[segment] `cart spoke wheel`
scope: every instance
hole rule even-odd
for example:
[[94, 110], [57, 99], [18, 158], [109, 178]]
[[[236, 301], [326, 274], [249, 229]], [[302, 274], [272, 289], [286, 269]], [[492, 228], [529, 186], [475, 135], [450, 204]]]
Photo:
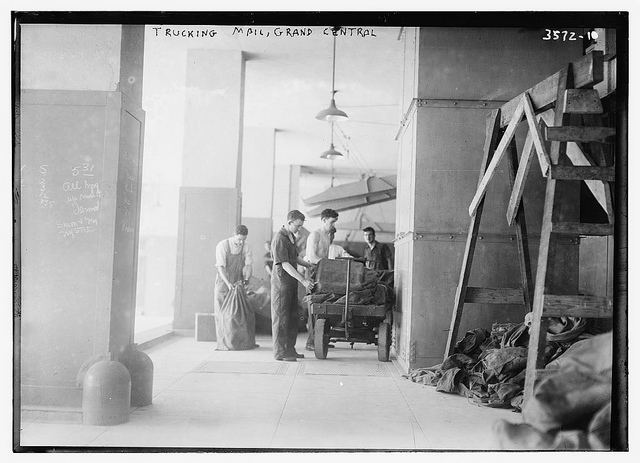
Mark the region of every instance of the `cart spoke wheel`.
[[329, 331], [330, 327], [326, 319], [317, 319], [315, 324], [314, 335], [314, 349], [315, 355], [317, 359], [325, 359], [327, 355], [328, 350], [329, 338]]
[[389, 361], [389, 356], [391, 341], [391, 327], [386, 321], [381, 323], [378, 328], [378, 360], [383, 362]]

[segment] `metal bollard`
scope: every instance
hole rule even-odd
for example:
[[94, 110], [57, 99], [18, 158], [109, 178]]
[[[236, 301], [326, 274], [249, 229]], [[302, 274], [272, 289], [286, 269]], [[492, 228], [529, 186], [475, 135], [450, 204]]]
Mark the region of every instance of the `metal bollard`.
[[140, 406], [147, 406], [152, 404], [153, 379], [154, 367], [151, 358], [145, 353], [137, 348], [137, 343], [126, 349], [118, 360], [127, 368], [131, 378], [131, 401], [130, 405], [135, 407]]
[[123, 423], [129, 420], [131, 391], [131, 378], [129, 372], [125, 366], [119, 362], [111, 360], [103, 360], [94, 364], [86, 371], [83, 381], [83, 399], [82, 403], [83, 415], [83, 424], [90, 425], [113, 425]]

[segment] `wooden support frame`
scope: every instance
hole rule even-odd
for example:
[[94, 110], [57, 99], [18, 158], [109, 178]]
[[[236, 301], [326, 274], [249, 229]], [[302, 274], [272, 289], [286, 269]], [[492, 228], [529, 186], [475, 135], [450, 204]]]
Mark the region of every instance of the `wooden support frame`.
[[[552, 233], [552, 225], [554, 221], [558, 221], [558, 209], [555, 204], [556, 180], [548, 177], [546, 187], [544, 208], [536, 277], [532, 316], [532, 324], [529, 331], [529, 340], [524, 393], [525, 401], [532, 396], [536, 377], [536, 370], [544, 368], [544, 356], [548, 326], [548, 318], [543, 317], [544, 299], [545, 290], [547, 286], [547, 273], [549, 262], [549, 256], [555, 253], [555, 244]], [[554, 126], [561, 126], [570, 121], [568, 116], [563, 112], [565, 95], [565, 89], [573, 87], [573, 73], [571, 63], [567, 68], [561, 71], [558, 79], [556, 108], [554, 118]], [[557, 165], [559, 160], [566, 151], [566, 143], [556, 141], [552, 143], [550, 158], [553, 165]]]
[[[518, 258], [521, 270], [521, 288], [488, 288], [468, 287], [470, 274], [484, 202], [484, 195], [480, 195], [476, 210], [471, 218], [459, 281], [456, 291], [454, 306], [445, 352], [445, 359], [453, 353], [465, 303], [504, 304], [515, 305], [522, 304], [525, 308], [525, 313], [531, 310], [533, 294], [530, 259], [524, 211], [523, 205], [519, 204], [515, 217]], [[488, 115], [483, 159], [481, 165], [478, 183], [480, 189], [487, 178], [487, 171], [499, 163], [498, 154], [501, 158], [506, 153], [509, 166], [509, 180], [513, 189], [518, 167], [518, 160], [516, 144], [513, 136], [515, 128], [525, 113], [522, 105], [513, 120], [514, 124], [509, 126], [500, 139], [500, 110], [494, 110]]]
[[[557, 99], [557, 89], [559, 84], [564, 78], [565, 68], [545, 79], [508, 102], [501, 106], [501, 117], [500, 128], [507, 126], [511, 120], [524, 93], [528, 93], [530, 95], [535, 114], [537, 114], [551, 108]], [[604, 75], [604, 56], [602, 51], [592, 51], [572, 63], [571, 77], [576, 89], [587, 88], [591, 88], [596, 84], [603, 81]], [[564, 95], [562, 99], [564, 102]]]
[[[587, 87], [602, 74], [602, 62], [597, 66], [598, 54], [591, 54], [578, 62], [582, 68], [578, 69], [572, 64], [504, 105], [508, 109], [507, 116], [500, 110], [493, 110], [487, 120], [484, 154], [477, 189], [469, 207], [471, 219], [444, 358], [453, 354], [465, 303], [503, 304], [523, 304], [531, 310], [532, 320], [525, 378], [525, 403], [532, 396], [536, 379], [540, 379], [545, 363], [545, 349], [549, 318], [567, 316], [594, 318], [608, 318], [612, 316], [613, 301], [607, 297], [559, 294], [549, 294], [554, 288], [553, 280], [546, 277], [556, 275], [560, 267], [555, 256], [561, 235], [578, 236], [604, 236], [613, 234], [613, 222], [602, 224], [568, 222], [571, 215], [561, 212], [567, 206], [556, 197], [556, 181], [585, 181], [611, 218], [612, 202], [605, 192], [609, 191], [609, 182], [615, 181], [615, 168], [606, 162], [606, 154], [599, 144], [608, 143], [615, 137], [615, 130], [601, 126], [600, 114], [603, 110], [597, 91], [590, 89], [576, 90], [575, 80], [579, 80], [579, 86]], [[510, 226], [515, 220], [522, 280], [522, 289], [468, 287], [471, 268], [487, 187], [504, 155], [508, 154], [510, 183], [512, 189], [507, 212], [507, 220]], [[532, 281], [522, 196], [535, 149], [542, 172], [547, 179], [535, 287], [530, 286]], [[527, 121], [529, 129], [519, 167], [514, 133], [523, 116]], [[581, 148], [583, 142], [589, 144], [591, 156]], [[546, 109], [554, 105], [553, 121]], [[572, 119], [581, 119], [582, 125], [571, 125]], [[554, 96], [549, 96], [551, 83], [555, 85]], [[546, 141], [550, 142], [551, 150], [547, 150]]]
[[486, 170], [478, 186], [476, 193], [473, 198], [469, 207], [469, 215], [474, 216], [477, 212], [479, 203], [484, 197], [488, 185], [495, 173], [497, 167], [504, 155], [515, 134], [515, 131], [524, 114], [524, 103], [520, 101], [504, 134], [501, 138], [489, 165]]

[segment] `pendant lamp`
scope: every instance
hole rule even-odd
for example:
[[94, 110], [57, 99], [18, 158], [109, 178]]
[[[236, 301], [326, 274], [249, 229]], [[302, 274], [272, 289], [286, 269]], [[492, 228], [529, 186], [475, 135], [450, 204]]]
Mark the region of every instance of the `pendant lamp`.
[[343, 154], [336, 150], [333, 143], [333, 123], [331, 123], [331, 139], [330, 148], [322, 153], [319, 158], [332, 160], [334, 159], [343, 157]]
[[336, 37], [334, 34], [333, 41], [333, 54], [332, 77], [332, 87], [331, 100], [330, 104], [328, 108], [321, 111], [316, 115], [316, 119], [323, 121], [331, 122], [344, 121], [348, 120], [348, 115], [343, 111], [337, 108], [335, 102], [335, 93], [337, 92], [335, 89], [335, 71], [336, 41]]

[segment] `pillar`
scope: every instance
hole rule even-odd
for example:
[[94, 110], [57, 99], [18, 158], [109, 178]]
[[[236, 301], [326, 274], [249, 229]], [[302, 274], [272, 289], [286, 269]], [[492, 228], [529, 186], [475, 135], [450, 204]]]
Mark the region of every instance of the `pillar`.
[[[264, 268], [265, 264], [264, 256], [266, 252], [264, 243], [271, 240], [272, 236], [273, 222], [272, 218], [274, 177], [275, 143], [276, 130], [270, 129], [253, 127], [244, 129], [244, 135], [242, 161], [243, 166], [242, 187], [243, 208], [242, 213], [242, 223], [248, 227], [249, 231], [247, 242], [253, 251], [253, 277], [267, 280], [269, 276]], [[256, 179], [261, 179], [257, 183]]]
[[21, 407], [80, 407], [82, 401], [81, 373], [92, 361], [119, 353], [132, 343], [134, 317], [144, 114], [140, 106], [144, 26], [101, 26], [28, 24], [21, 26], [21, 67], [20, 120], [16, 162], [20, 164], [21, 257], [20, 358], [19, 365]]
[[[397, 304], [395, 318], [395, 350], [401, 365], [406, 369], [435, 365], [443, 359], [469, 222], [468, 207], [476, 190], [485, 136], [485, 119], [490, 109], [497, 107], [582, 55], [581, 42], [549, 43], [541, 40], [541, 31], [516, 29], [472, 28], [422, 28], [407, 30], [403, 104], [405, 116], [404, 128], [400, 136], [397, 204], [404, 206], [397, 208], [396, 269]], [[476, 248], [469, 285], [491, 287], [520, 287], [514, 231], [508, 227], [505, 217], [510, 188], [504, 161], [487, 192], [480, 230], [481, 239]], [[544, 193], [544, 184], [538, 165], [532, 166], [524, 199], [533, 265], [535, 269]], [[494, 322], [522, 322], [525, 312], [518, 306], [494, 306], [477, 304], [466, 306], [459, 332], [481, 327], [490, 328]], [[520, 149], [524, 132], [517, 134]]]
[[241, 187], [245, 61], [242, 52], [232, 51], [190, 49], [187, 53], [186, 89], [182, 181], [180, 192], [176, 278], [176, 293], [174, 307], [174, 330], [193, 330], [195, 326], [195, 312], [212, 312], [214, 303], [215, 259], [215, 248], [218, 242], [232, 235], [241, 218]]

